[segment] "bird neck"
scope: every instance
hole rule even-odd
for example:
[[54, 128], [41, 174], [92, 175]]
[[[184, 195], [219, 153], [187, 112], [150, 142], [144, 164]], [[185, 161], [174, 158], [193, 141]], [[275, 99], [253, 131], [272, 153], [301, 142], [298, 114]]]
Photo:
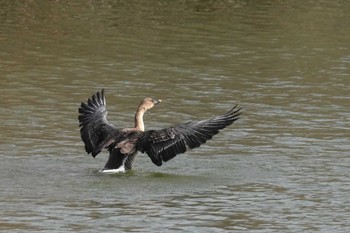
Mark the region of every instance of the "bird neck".
[[146, 111], [144, 108], [141, 107], [140, 106], [135, 114], [135, 129], [137, 130], [144, 131], [145, 129], [143, 120], [143, 116]]

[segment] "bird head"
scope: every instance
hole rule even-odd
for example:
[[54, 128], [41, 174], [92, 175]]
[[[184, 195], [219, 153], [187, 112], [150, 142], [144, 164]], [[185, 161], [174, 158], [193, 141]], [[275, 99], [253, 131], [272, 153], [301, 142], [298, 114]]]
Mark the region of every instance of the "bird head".
[[148, 97], [146, 97], [142, 102], [141, 100], [140, 107], [138, 107], [146, 111], [152, 108], [156, 105], [160, 103], [162, 100], [154, 98]]

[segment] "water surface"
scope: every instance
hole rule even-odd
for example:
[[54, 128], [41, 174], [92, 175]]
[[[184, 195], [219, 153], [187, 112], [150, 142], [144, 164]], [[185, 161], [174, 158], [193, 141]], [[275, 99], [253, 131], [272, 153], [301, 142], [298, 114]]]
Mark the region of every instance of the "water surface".
[[[76, 1], [72, 2], [52, 1], [1, 1], [0, 6], [0, 144], [0, 204], [0, 230], [7, 232], [249, 232], [346, 232], [350, 230], [349, 166], [350, 136], [349, 88], [350, 40], [350, 4], [342, 1], [277, 2], [273, 1], [155, 1], [146, 3], [137, 1]], [[125, 174], [106, 175], [99, 172], [107, 159], [107, 152], [102, 153], [94, 159], [86, 154], [79, 135], [77, 112], [79, 104], [101, 88], [105, 88], [110, 121], [119, 127], [131, 127], [136, 106], [142, 98], [151, 95], [164, 101], [145, 116], [146, 129], [158, 129], [191, 120], [200, 120], [225, 112], [238, 103], [245, 112], [240, 119], [202, 147], [175, 158], [159, 168], [152, 164], [147, 155], [139, 154], [133, 171]]]

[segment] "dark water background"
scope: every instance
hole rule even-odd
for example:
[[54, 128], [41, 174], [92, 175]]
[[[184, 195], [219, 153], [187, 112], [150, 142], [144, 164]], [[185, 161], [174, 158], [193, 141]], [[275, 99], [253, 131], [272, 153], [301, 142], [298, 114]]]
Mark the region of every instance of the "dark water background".
[[[350, 232], [350, 227], [350, 71], [350, 3], [346, 1], [98, 1], [14, 1], [0, 1], [0, 227], [5, 232]], [[139, 101], [149, 95], [163, 99], [162, 103], [145, 116], [146, 128], [157, 129], [193, 119], [204, 119], [224, 112], [237, 103], [245, 109], [241, 119], [200, 148], [179, 156], [159, 168], [153, 165], [146, 155], [138, 154], [134, 171], [126, 174], [106, 175], [99, 172], [108, 158], [106, 152], [94, 159], [86, 154], [79, 136], [77, 109], [80, 103], [101, 88], [105, 87], [110, 121], [121, 127], [132, 126], [132, 117]]]

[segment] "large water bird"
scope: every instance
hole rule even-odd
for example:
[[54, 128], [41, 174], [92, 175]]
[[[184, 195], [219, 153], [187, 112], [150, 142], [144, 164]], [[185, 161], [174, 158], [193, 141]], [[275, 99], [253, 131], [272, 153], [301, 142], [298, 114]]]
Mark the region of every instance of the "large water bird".
[[94, 157], [104, 149], [109, 150], [109, 158], [103, 169], [104, 172], [121, 172], [132, 169], [134, 160], [137, 153], [139, 151], [148, 155], [154, 164], [160, 166], [177, 155], [185, 152], [188, 148], [192, 149], [198, 147], [214, 136], [222, 129], [236, 121], [241, 113], [240, 109], [237, 105], [225, 114], [199, 121], [193, 121], [158, 130], [149, 130], [145, 131], [145, 126], [143, 121], [143, 117], [147, 110], [152, 108], [161, 102], [161, 100], [148, 97], [142, 100], [138, 107], [134, 117], [135, 125], [131, 128], [117, 128], [107, 121], [106, 101], [103, 89], [88, 99], [86, 103], [81, 103], [78, 116], [81, 138], [85, 145], [86, 152]]

